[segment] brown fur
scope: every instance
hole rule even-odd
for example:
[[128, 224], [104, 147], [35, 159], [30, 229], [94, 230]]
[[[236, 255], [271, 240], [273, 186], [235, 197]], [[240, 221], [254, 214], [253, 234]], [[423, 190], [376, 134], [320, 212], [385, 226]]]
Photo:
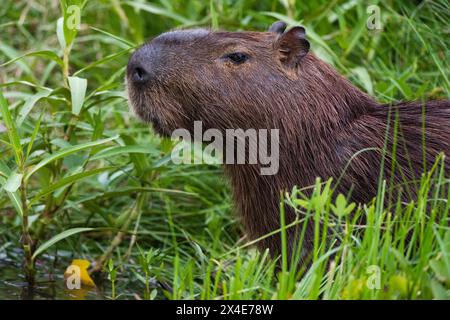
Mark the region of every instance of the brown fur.
[[[249, 237], [254, 239], [279, 228], [279, 196], [281, 190], [291, 190], [294, 185], [302, 187], [312, 185], [316, 178], [339, 177], [351, 157], [360, 150], [367, 148], [383, 149], [389, 109], [393, 119], [398, 111], [399, 121], [397, 169], [391, 173], [391, 154], [386, 155], [385, 178], [393, 177], [395, 184], [419, 178], [423, 169], [422, 156], [422, 112], [424, 107], [426, 118], [426, 164], [429, 169], [439, 151], [450, 154], [450, 101], [436, 101], [404, 103], [391, 106], [380, 104], [353, 85], [327, 64], [308, 51], [309, 47], [302, 28], [284, 33], [284, 26], [278, 26], [271, 32], [211, 32], [204, 30], [170, 32], [156, 38], [135, 53], [128, 68], [128, 84], [131, 103], [139, 116], [146, 121], [151, 122], [159, 133], [168, 135], [176, 128], [192, 129], [194, 120], [202, 120], [204, 128], [280, 129], [280, 166], [278, 174], [271, 176], [259, 175], [259, 165], [225, 165], [225, 171], [231, 182], [234, 201]], [[360, 154], [354, 159], [337, 187], [337, 192], [346, 194], [351, 190], [351, 200], [360, 203], [369, 202], [376, 194], [382, 152], [370, 150]], [[130, 76], [136, 63], [144, 66], [151, 74], [151, 79], [144, 84], [134, 84]], [[221, 57], [229, 52], [246, 52], [251, 58], [246, 62], [236, 66]], [[259, 248], [270, 248], [273, 253], [280, 252], [279, 236], [258, 242]], [[313, 233], [309, 228], [304, 245], [307, 253]], [[295, 218], [293, 210], [286, 210], [287, 222]], [[291, 230], [288, 234], [290, 247], [296, 241]], [[393, 139], [391, 131], [387, 150], [392, 150]], [[450, 163], [447, 159], [446, 170], [450, 170]], [[416, 192], [413, 186], [409, 196]]]

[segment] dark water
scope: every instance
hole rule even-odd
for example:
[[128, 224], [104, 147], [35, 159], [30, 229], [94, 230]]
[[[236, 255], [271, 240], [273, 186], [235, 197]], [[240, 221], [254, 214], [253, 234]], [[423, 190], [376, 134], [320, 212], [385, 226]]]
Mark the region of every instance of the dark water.
[[97, 288], [83, 287], [78, 290], [71, 290], [67, 289], [65, 283], [62, 270], [60, 274], [46, 274], [38, 273], [36, 279], [36, 284], [31, 288], [24, 279], [21, 268], [5, 261], [0, 261], [0, 300], [21, 299], [31, 300], [66, 299], [82, 300], [89, 299], [106, 299], [103, 290]]
[[[57, 267], [48, 268], [52, 261], [38, 261], [36, 265], [36, 284], [31, 288], [24, 278], [22, 269], [20, 265], [0, 254], [0, 300], [15, 300], [19, 299], [32, 300], [90, 300], [111, 299], [111, 292], [109, 280], [98, 278], [94, 278], [97, 287], [81, 287], [81, 289], [67, 289], [64, 278], [64, 265], [69, 265], [69, 262], [65, 263], [58, 263]], [[116, 299], [139, 299], [143, 295], [141, 283], [132, 282], [125, 278], [119, 278], [117, 281], [117, 295]]]

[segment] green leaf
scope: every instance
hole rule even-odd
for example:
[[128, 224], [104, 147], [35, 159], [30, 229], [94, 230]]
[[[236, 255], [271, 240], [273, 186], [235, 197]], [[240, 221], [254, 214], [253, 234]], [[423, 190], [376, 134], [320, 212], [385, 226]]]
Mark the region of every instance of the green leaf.
[[23, 153], [19, 135], [15, 124], [12, 119], [9, 109], [7, 101], [0, 90], [0, 112], [2, 115], [4, 123], [7, 129], [10, 142], [13, 147], [14, 152], [16, 160], [16, 164], [19, 165], [21, 162]]
[[129, 47], [132, 48], [136, 47], [137, 45], [131, 42], [130, 42], [123, 38], [117, 36], [101, 29], [94, 27], [90, 26], [91, 29], [108, 36]]
[[45, 188], [35, 196], [32, 199], [29, 204], [30, 206], [37, 201], [42, 197], [59, 189], [66, 186], [74, 183], [91, 176], [96, 175], [102, 172], [107, 171], [114, 167], [104, 167], [89, 171], [78, 173], [64, 178], [55, 183], [52, 184], [46, 188]]
[[9, 192], [13, 193], [17, 191], [18, 190], [20, 186], [22, 181], [23, 175], [16, 172], [12, 172], [14, 173], [11, 173], [4, 186], [4, 189]]
[[[1, 41], [0, 44], [0, 52], [1, 52], [6, 56], [11, 59], [13, 59], [16, 57], [20, 56], [19, 52], [13, 48], [9, 46], [3, 41]], [[32, 75], [33, 73], [27, 64], [23, 63], [25, 62], [19, 60], [17, 63], [22, 70], [26, 73], [34, 78]]]
[[25, 119], [31, 111], [32, 109], [38, 101], [49, 96], [52, 92], [50, 91], [41, 91], [26, 99], [24, 104], [19, 113], [19, 117], [16, 121], [17, 126], [20, 127]]
[[32, 134], [29, 141], [26, 154], [26, 158], [27, 160], [31, 152], [34, 142], [39, 131], [40, 125], [44, 114], [44, 110], [43, 110], [40, 115], [37, 122], [36, 123]]
[[73, 235], [83, 232], [85, 232], [95, 230], [95, 228], [73, 228], [64, 231], [53, 237], [49, 240], [44, 243], [39, 247], [37, 248], [32, 257], [33, 260], [39, 255], [44, 252], [52, 246], [58, 242]]
[[193, 22], [188, 19], [173, 12], [164, 8], [148, 3], [134, 2], [130, 1], [126, 1], [125, 4], [126, 4], [137, 9], [143, 10], [148, 12], [154, 14], [167, 17], [182, 23], [185, 24], [190, 24]]
[[101, 151], [96, 154], [95, 156], [91, 157], [91, 160], [96, 160], [108, 157], [108, 158], [116, 156], [122, 154], [138, 153], [145, 154], [156, 152], [156, 150], [150, 146], [132, 145], [128, 145], [130, 146], [121, 146], [109, 148]]
[[356, 67], [351, 70], [353, 74], [355, 74], [368, 94], [373, 95], [373, 87], [371, 78], [366, 68], [362, 67]]
[[310, 207], [311, 203], [311, 202], [306, 200], [300, 199], [294, 199], [293, 202], [297, 205], [303, 208], [308, 209]]
[[77, 152], [80, 151], [109, 142], [118, 138], [118, 136], [114, 136], [114, 137], [86, 143], [77, 145], [63, 149], [55, 153], [48, 156], [41, 161], [34, 167], [31, 170], [25, 177], [25, 182], [36, 172], [43, 167], [52, 162], [56, 160], [60, 159]]
[[75, 77], [68, 77], [69, 86], [70, 86], [72, 105], [72, 112], [73, 114], [78, 116], [80, 113], [85, 97], [87, 85], [87, 80], [83, 78]]
[[446, 266], [443, 260], [433, 259], [431, 260], [430, 260], [429, 264], [431, 268], [434, 272], [436, 277], [441, 281], [450, 281], [450, 271]]
[[431, 284], [430, 282], [432, 292], [435, 299], [440, 300], [448, 300], [450, 297], [450, 293], [438, 282], [434, 279], [431, 279]]
[[0, 67], [4, 67], [8, 65], [26, 57], [31, 57], [33, 56], [47, 58], [54, 61], [59, 65], [61, 66], [63, 65], [63, 61], [59, 58], [57, 54], [52, 51], [48, 50], [43, 50], [39, 51], [36, 51], [27, 53], [15, 58], [8, 61], [0, 65]]
[[361, 37], [363, 33], [366, 29], [366, 19], [365, 17], [361, 17], [359, 21], [354, 27], [351, 36], [350, 34], [350, 39], [344, 55], [348, 55], [352, 50], [356, 44], [358, 44]]
[[[150, 166], [147, 156], [146, 158], [143, 154], [137, 153], [130, 153], [130, 159], [133, 163], [138, 174], [138, 175], [142, 175], [149, 167]], [[121, 135], [122, 139], [126, 145], [130, 146], [134, 146], [136, 145], [136, 141], [135, 140], [132, 136], [128, 135]]]
[[46, 90], [50, 91], [51, 89], [37, 84], [26, 81], [18, 80], [20, 81], [12, 81], [4, 83], [0, 83], [0, 88], [3, 87], [14, 86], [19, 85], [23, 85], [39, 89]]
[[218, 30], [219, 28], [219, 22], [218, 13], [215, 7], [215, 2], [214, 0], [210, 0], [210, 12], [212, 29], [214, 30]]
[[75, 76], [87, 70], [107, 62], [115, 59], [121, 56], [128, 54], [134, 48], [129, 48], [107, 56], [99, 60], [97, 60], [83, 68], [77, 71], [73, 74]]
[[114, 268], [114, 263], [112, 259], [110, 258], [108, 262], [108, 267], [109, 271], [112, 271]]
[[[7, 194], [12, 204], [20, 216], [23, 216], [23, 210], [21, 201], [20, 196], [17, 191], [13, 193], [8, 191], [6, 191]], [[8, 177], [11, 175], [11, 171], [7, 165], [1, 161], [0, 162], [0, 184], [2, 185], [6, 184], [7, 179], [4, 177]]]
[[335, 205], [331, 205], [331, 208], [334, 214], [339, 217], [343, 217], [347, 215], [352, 212], [356, 205], [357, 204], [353, 203], [348, 204], [346, 198], [343, 194], [339, 194], [336, 199], [336, 203]]
[[64, 17], [60, 17], [57, 21], [56, 32], [58, 41], [62, 49], [63, 49], [66, 47], [66, 43], [64, 33]]
[[87, 1], [88, 0], [78, 1], [80, 0], [67, 1], [63, 2], [64, 20], [63, 29], [66, 46], [71, 46], [75, 38], [80, 27], [81, 19], [81, 13], [82, 9]]

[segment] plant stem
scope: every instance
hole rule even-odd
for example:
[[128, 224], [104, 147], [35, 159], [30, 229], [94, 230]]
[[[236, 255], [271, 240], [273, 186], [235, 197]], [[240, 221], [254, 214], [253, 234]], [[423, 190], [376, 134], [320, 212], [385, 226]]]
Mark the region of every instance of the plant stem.
[[90, 271], [90, 273], [98, 272], [102, 269], [105, 262], [110, 257], [113, 252], [122, 242], [132, 221], [137, 217], [142, 209], [144, 203], [146, 203], [147, 196], [143, 193], [137, 197], [135, 207], [131, 208], [129, 213], [120, 229], [117, 233], [112, 241], [110, 246], [104, 253], [96, 262], [94, 267]]
[[145, 286], [146, 287], [145, 298], [146, 300], [150, 300], [150, 295], [149, 278], [149, 274], [147, 270], [145, 273], [145, 283], [146, 281]]
[[115, 300], [116, 296], [115, 289], [115, 281], [111, 281], [112, 290], [112, 294], [110, 295], [112, 295], [112, 299]]
[[[22, 240], [25, 258], [25, 273], [26, 279], [30, 286], [34, 286], [34, 262], [32, 257], [33, 251], [33, 242], [29, 230], [28, 210], [27, 201], [27, 191], [26, 193], [27, 188], [26, 184], [22, 179], [20, 190], [23, 214], [22, 221]], [[23, 172], [23, 170], [20, 171]]]
[[63, 67], [62, 67], [64, 82], [65, 86], [68, 87], [69, 68], [69, 56], [71, 49], [71, 47], [70, 46], [66, 46], [63, 51]]

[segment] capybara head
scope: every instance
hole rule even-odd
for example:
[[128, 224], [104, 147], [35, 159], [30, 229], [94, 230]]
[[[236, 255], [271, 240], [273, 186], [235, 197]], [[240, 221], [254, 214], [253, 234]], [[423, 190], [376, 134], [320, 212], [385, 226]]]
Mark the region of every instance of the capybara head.
[[296, 26], [285, 33], [286, 24], [279, 22], [273, 25], [268, 32], [214, 32], [204, 29], [174, 31], [162, 34], [140, 48], [131, 57], [127, 70], [127, 79], [130, 101], [135, 111], [144, 121], [151, 122], [159, 134], [168, 135], [177, 128], [191, 129], [194, 121], [202, 121], [205, 128], [249, 128], [270, 127], [269, 121], [275, 121], [273, 111], [276, 102], [282, 103], [284, 97], [293, 95], [288, 93], [295, 86], [289, 85], [299, 77], [298, 67], [309, 50], [309, 43], [305, 38], [305, 28]]

